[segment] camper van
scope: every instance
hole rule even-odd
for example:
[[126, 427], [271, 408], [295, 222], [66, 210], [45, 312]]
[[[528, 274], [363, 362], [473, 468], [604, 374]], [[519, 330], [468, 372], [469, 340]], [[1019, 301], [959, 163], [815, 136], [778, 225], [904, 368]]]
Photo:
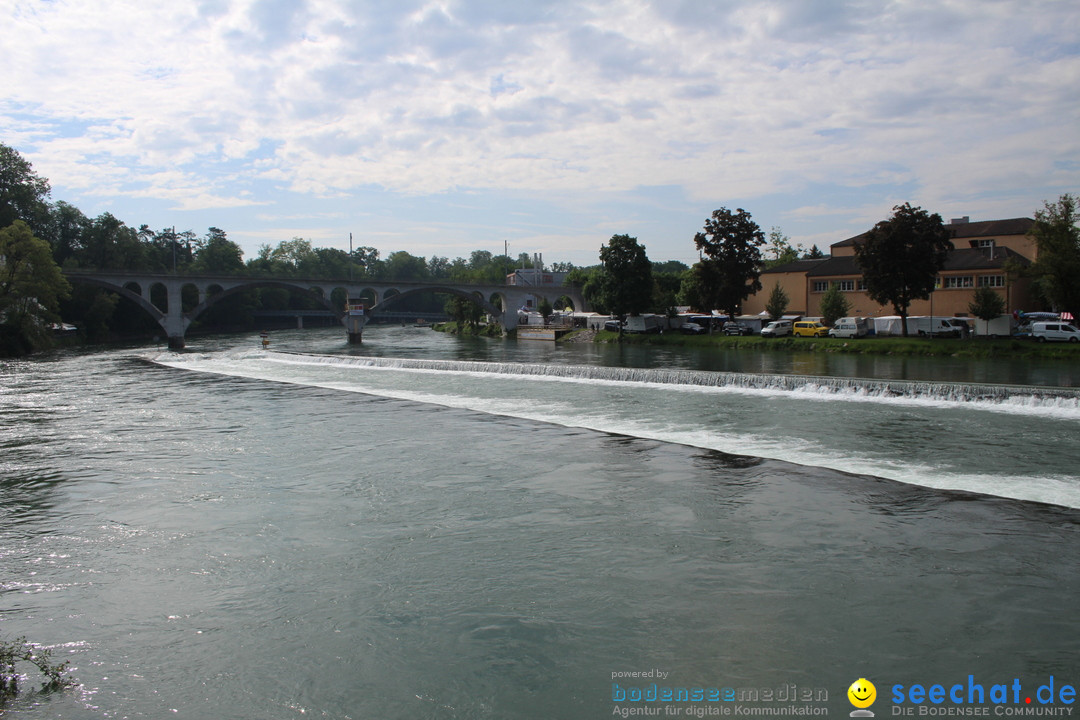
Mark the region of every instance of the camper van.
[[828, 333], [830, 337], [841, 338], [857, 338], [866, 336], [868, 333], [868, 327], [865, 318], [845, 317], [838, 319]]

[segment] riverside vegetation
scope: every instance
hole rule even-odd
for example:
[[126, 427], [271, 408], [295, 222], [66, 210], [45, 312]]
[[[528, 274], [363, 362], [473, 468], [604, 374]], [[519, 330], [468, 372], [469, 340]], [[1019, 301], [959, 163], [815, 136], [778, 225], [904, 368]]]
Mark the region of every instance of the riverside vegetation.
[[72, 680], [65, 676], [68, 670], [68, 663], [53, 663], [49, 650], [38, 647], [31, 643], [24, 637], [8, 641], [0, 641], [0, 713], [8, 702], [16, 697], [20, 691], [19, 682], [21, 675], [17, 666], [21, 663], [35, 666], [44, 677], [39, 692], [51, 692], [75, 684]]

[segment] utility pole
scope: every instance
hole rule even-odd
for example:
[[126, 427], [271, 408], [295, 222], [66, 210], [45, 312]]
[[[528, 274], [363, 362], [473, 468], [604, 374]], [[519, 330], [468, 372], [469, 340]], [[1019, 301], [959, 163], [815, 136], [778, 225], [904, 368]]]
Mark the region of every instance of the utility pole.
[[353, 276], [353, 235], [350, 231], [349, 236], [349, 281], [352, 282]]

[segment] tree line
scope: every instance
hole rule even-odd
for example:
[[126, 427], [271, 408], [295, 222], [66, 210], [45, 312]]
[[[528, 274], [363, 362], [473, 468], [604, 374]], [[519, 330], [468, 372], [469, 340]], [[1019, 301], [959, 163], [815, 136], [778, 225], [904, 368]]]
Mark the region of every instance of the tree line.
[[[242, 250], [221, 228], [211, 227], [203, 234], [172, 228], [131, 227], [108, 212], [92, 219], [65, 201], [50, 202], [51, 187], [16, 150], [0, 143], [0, 353], [17, 354], [48, 345], [49, 325], [62, 317], [77, 324], [90, 341], [104, 339], [119, 332], [155, 334], [158, 326], [137, 307], [104, 290], [67, 283], [58, 268], [287, 277], [360, 281], [364, 279], [502, 284], [514, 268], [533, 268], [532, 258], [524, 252], [515, 258], [478, 249], [467, 258], [421, 257], [400, 250], [381, 258], [378, 249], [362, 245], [350, 251], [316, 246], [301, 237], [261, 246], [256, 256], [245, 261]], [[593, 310], [622, 317], [649, 312], [672, 314], [678, 305], [736, 316], [744, 300], [762, 289], [760, 278], [765, 269], [798, 260], [824, 257], [816, 246], [806, 251], [774, 226], [767, 236], [746, 210], [716, 209], [692, 239], [701, 260], [691, 266], [678, 261], [650, 262], [644, 246], [630, 235], [615, 235], [599, 249], [599, 263], [585, 268], [558, 262], [548, 269], [567, 273], [567, 282], [579, 286]], [[893, 216], [876, 224], [855, 249], [869, 297], [905, 316], [912, 301], [927, 298], [952, 242], [940, 216], [906, 204], [894, 208]], [[1080, 216], [1076, 199], [1067, 194], [1036, 213], [1032, 234], [1039, 248], [1038, 261], [1027, 271], [1050, 306], [1077, 314], [1080, 309]], [[249, 325], [255, 309], [315, 309], [315, 303], [284, 290], [263, 288], [238, 293], [232, 302], [215, 304], [198, 322], [221, 328]], [[418, 301], [475, 324], [476, 309], [452, 301], [444, 305], [433, 297]], [[846, 302], [837, 288], [829, 288], [821, 312], [829, 320], [847, 313]], [[768, 310], [779, 317], [788, 302], [778, 284], [769, 297]], [[992, 290], [975, 299], [993, 309]]]

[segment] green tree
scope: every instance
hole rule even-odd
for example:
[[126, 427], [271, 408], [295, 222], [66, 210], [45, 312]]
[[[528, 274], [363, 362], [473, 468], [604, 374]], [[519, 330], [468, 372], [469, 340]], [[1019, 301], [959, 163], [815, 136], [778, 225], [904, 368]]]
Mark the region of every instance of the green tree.
[[765, 259], [764, 266], [767, 269], [799, 260], [801, 246], [792, 246], [789, 237], [782, 232], [780, 228], [773, 226], [770, 231], [768, 237], [768, 244], [766, 252], [771, 253], [773, 257]]
[[225, 232], [215, 227], [210, 227], [207, 236], [195, 256], [194, 267], [197, 271], [212, 274], [230, 274], [234, 275], [243, 272], [245, 268], [242, 256], [243, 252], [239, 245], [232, 241], [228, 240]]
[[46, 227], [38, 236], [49, 242], [52, 248], [54, 260], [62, 267], [69, 263], [76, 264], [75, 257], [84, 245], [85, 237], [91, 222], [79, 209], [63, 201], [59, 201], [50, 207]]
[[1038, 253], [1032, 271], [1041, 292], [1053, 305], [1056, 310], [1069, 312], [1076, 318], [1080, 318], [1080, 210], [1077, 199], [1069, 194], [1063, 194], [1056, 203], [1044, 202], [1044, 209], [1036, 212], [1034, 225], [1028, 234], [1036, 241]]
[[543, 319], [545, 325], [549, 324], [549, 320], [554, 312], [553, 304], [545, 297], [540, 299], [537, 308]]
[[27, 161], [14, 149], [0, 142], [0, 228], [8, 227], [17, 220], [24, 220], [31, 228], [31, 233], [44, 233], [49, 211], [47, 199], [50, 193], [50, 188], [47, 180], [39, 176], [33, 171], [31, 163]]
[[844, 295], [840, 288], [839, 284], [834, 282], [829, 287], [822, 297], [820, 302], [819, 309], [823, 319], [823, 324], [831, 327], [839, 318], [844, 317], [848, 314], [850, 307], [850, 303]]
[[976, 317], [985, 321], [993, 320], [1005, 312], [1006, 306], [1005, 299], [998, 293], [990, 287], [984, 286], [978, 288], [974, 293], [972, 302], [968, 306], [969, 312]]
[[906, 319], [911, 302], [918, 299], [928, 299], [934, 287], [935, 279], [943, 266], [949, 251], [953, 249], [949, 233], [938, 214], [930, 214], [920, 208], [906, 204], [894, 207], [892, 218], [876, 224], [855, 246], [855, 259], [862, 273], [867, 293], [871, 299], [880, 304], [891, 304], [896, 314], [900, 316], [904, 336], [908, 335]]
[[70, 293], [70, 287], [53, 259], [49, 244], [33, 235], [29, 225], [20, 219], [0, 231], [0, 346], [7, 354], [18, 355], [47, 346], [50, 338], [48, 324], [58, 320], [56, 313], [59, 301]]
[[457, 294], [451, 294], [444, 305], [444, 310], [457, 324], [460, 332], [471, 330], [475, 331], [479, 326], [483, 311], [480, 305], [467, 298]]
[[416, 281], [428, 279], [428, 268], [426, 260], [422, 257], [414, 256], [405, 251], [398, 251], [390, 254], [386, 259], [382, 268], [383, 278], [391, 280], [404, 281]]
[[695, 280], [702, 305], [699, 309], [706, 312], [721, 308], [734, 318], [743, 300], [762, 288], [759, 280], [762, 260], [760, 247], [765, 244], [764, 235], [749, 213], [740, 208], [733, 213], [724, 207], [714, 211], [705, 224], [704, 231], [696, 234], [694, 240], [696, 248], [706, 256], [694, 266]]
[[84, 234], [82, 246], [76, 256], [79, 266], [103, 270], [147, 270], [147, 250], [137, 231], [131, 228], [110, 213], [106, 212], [91, 221]]
[[628, 314], [637, 315], [647, 310], [651, 306], [653, 285], [652, 266], [647, 256], [645, 247], [639, 244], [636, 238], [624, 234], [613, 236], [600, 250], [601, 269], [598, 275], [597, 297], [608, 311], [622, 319]]
[[790, 302], [790, 298], [782, 288], [779, 282], [776, 282], [765, 307], [771, 319], [776, 320], [783, 316]]

